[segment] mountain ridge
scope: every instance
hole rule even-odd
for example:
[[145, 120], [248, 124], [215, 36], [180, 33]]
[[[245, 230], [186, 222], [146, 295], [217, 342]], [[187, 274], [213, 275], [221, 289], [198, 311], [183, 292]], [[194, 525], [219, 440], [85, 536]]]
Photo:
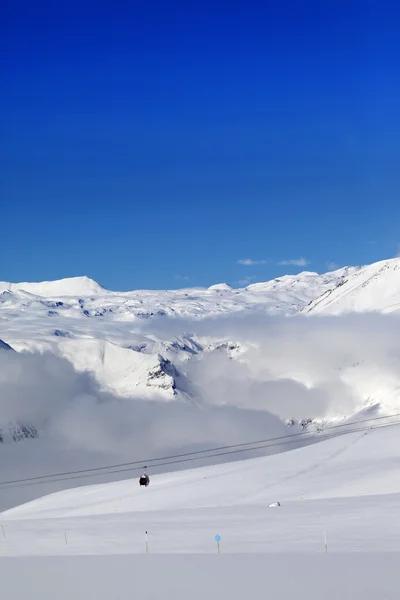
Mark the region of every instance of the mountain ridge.
[[[261, 354], [252, 355], [250, 350], [262, 342], [262, 329], [254, 344], [254, 331], [235, 334], [241, 316], [265, 319], [262, 326], [282, 329], [283, 318], [294, 317], [301, 320], [299, 339], [304, 340], [303, 328], [310, 319], [325, 315], [338, 315], [356, 312], [400, 312], [400, 258], [382, 261], [362, 267], [346, 267], [320, 275], [308, 271], [238, 288], [222, 283], [206, 288], [186, 288], [178, 290], [111, 292], [87, 277], [82, 277], [30, 284], [0, 283], [0, 336], [2, 349], [13, 349], [18, 353], [50, 353], [68, 360], [78, 372], [89, 372], [103, 390], [124, 398], [154, 399], [164, 401], [206, 402], [214, 383], [206, 377], [205, 389], [196, 388], [187, 367], [192, 359], [206, 360], [210, 357], [209, 367], [226, 358], [250, 369], [244, 377], [253, 378], [251, 361], [261, 360], [259, 369], [273, 369], [267, 378], [274, 387], [269, 393], [272, 399], [283, 377], [297, 385], [296, 395], [324, 384], [323, 373], [315, 372], [311, 363], [301, 367], [301, 356], [287, 368], [284, 362], [290, 359], [284, 354], [283, 364], [275, 364], [276, 359], [266, 346]], [[357, 399], [355, 408], [359, 410], [369, 403], [378, 404], [383, 402], [395, 409], [400, 399], [395, 373], [390, 376], [374, 363], [363, 366], [364, 351], [357, 350], [352, 359], [340, 356], [333, 376], [338, 378], [340, 385], [350, 386]], [[311, 423], [315, 415], [306, 406], [301, 414], [297, 413], [295, 421]], [[291, 419], [293, 415], [284, 415], [278, 405], [273, 406], [280, 418]], [[223, 329], [213, 327], [220, 317], [229, 319], [221, 322]], [[244, 395], [250, 404], [253, 392], [245, 391]], [[200, 331], [195, 335], [189, 332], [197, 323]], [[275, 343], [275, 333], [272, 328], [268, 338]], [[261, 370], [257, 375], [261, 386], [264, 378]], [[201, 325], [202, 318], [208, 319], [206, 326]], [[279, 321], [271, 321], [268, 317], [279, 317]], [[217, 367], [213, 377], [220, 377]], [[289, 319], [284, 326], [291, 328]], [[318, 352], [326, 352], [320, 345]], [[336, 418], [336, 414], [330, 413], [330, 418]]]
[[279, 277], [269, 280], [257, 282], [243, 286], [235, 287], [226, 282], [215, 283], [208, 287], [196, 286], [190, 287], [165, 289], [157, 288], [135, 288], [128, 290], [112, 290], [105, 287], [89, 276], [86, 275], [62, 278], [53, 280], [47, 280], [31, 282], [12, 282], [0, 281], [0, 294], [6, 292], [24, 292], [44, 297], [51, 296], [68, 296], [91, 295], [98, 293], [106, 295], [122, 295], [140, 292], [149, 292], [153, 293], [189, 291], [188, 290], [208, 292], [209, 291], [226, 291], [251, 290], [255, 289], [259, 286], [263, 286], [281, 281], [290, 281], [302, 279], [319, 278], [323, 278], [327, 276], [340, 277], [345, 274], [349, 270], [356, 270], [363, 267], [344, 266], [344, 267], [323, 273], [319, 273], [315, 271], [302, 271], [294, 275], [285, 274]]

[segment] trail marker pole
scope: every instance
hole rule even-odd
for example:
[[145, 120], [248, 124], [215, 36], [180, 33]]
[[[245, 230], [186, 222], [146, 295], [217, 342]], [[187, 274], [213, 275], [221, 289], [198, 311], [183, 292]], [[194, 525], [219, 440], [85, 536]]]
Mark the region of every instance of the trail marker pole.
[[65, 543], [67, 546], [68, 543], [67, 538], [67, 534], [65, 531]]
[[221, 538], [218, 534], [217, 536], [216, 534], [215, 539], [217, 543], [217, 548], [219, 554], [220, 552], [220, 542]]
[[145, 531], [145, 548], [146, 554], [150, 553], [147, 551], [149, 550], [148, 545], [148, 533], [149, 532]]
[[3, 524], [1, 524], [1, 527], [4, 538], [6, 539], [6, 535], [5, 530]]
[[327, 540], [327, 534], [325, 529], [324, 534], [324, 541], [325, 553], [329, 552], [328, 551]]

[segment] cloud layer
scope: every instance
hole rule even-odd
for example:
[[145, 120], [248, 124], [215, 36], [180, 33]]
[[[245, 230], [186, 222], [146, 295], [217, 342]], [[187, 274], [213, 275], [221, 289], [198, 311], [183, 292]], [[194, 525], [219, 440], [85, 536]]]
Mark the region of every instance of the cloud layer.
[[283, 419], [300, 419], [309, 417], [323, 419], [352, 414], [368, 403], [381, 402], [390, 410], [400, 408], [400, 342], [397, 332], [400, 321], [397, 316], [369, 315], [354, 315], [343, 317], [317, 317], [273, 318], [256, 311], [240, 316], [209, 319], [194, 323], [169, 320], [158, 321], [156, 329], [160, 335], [173, 336], [184, 329], [196, 335], [206, 344], [211, 338], [240, 343], [240, 355], [231, 360], [224, 351], [206, 353], [187, 365], [188, 376], [193, 380], [207, 402], [218, 405], [226, 404], [271, 412]]
[[311, 262], [309, 261], [303, 257], [302, 257], [298, 259], [294, 259], [282, 260], [277, 263], [281, 265], [302, 266], [300, 267], [306, 266]]
[[266, 264], [269, 262], [265, 260], [255, 260], [250, 258], [246, 258], [244, 259], [239, 259], [237, 262], [238, 264], [246, 266], [253, 266]]
[[[195, 403], [169, 402], [118, 397], [101, 391], [97, 383], [89, 374], [76, 372], [67, 360], [50, 354], [6, 352], [0, 350], [0, 429], [6, 432], [9, 425], [17, 423], [35, 427], [40, 433], [39, 439], [0, 444], [1, 481], [57, 472], [138, 460], [145, 462], [149, 459], [182, 452], [194, 451], [266, 438], [286, 434], [285, 428], [278, 418], [264, 410], [259, 412], [245, 408], [204, 401], [200, 407]], [[72, 486], [98, 482], [100, 479], [89, 479], [21, 488], [0, 489], [0, 510], [46, 493]], [[200, 461], [182, 465], [175, 465], [171, 468], [193, 467]], [[135, 477], [138, 473], [132, 472], [121, 475]], [[122, 478], [117, 475], [106, 480]]]
[[[276, 262], [277, 265], [286, 266], [307, 266], [311, 262], [303, 257], [297, 259], [293, 259], [281, 260]], [[271, 260], [259, 260], [248, 258], [238, 259], [236, 263], [245, 266], [252, 266], [263, 265], [275, 262]]]
[[[244, 442], [288, 434], [284, 420], [310, 418], [329, 419], [338, 415], [351, 415], [369, 403], [383, 403], [387, 412], [398, 412], [400, 405], [400, 340], [397, 333], [400, 320], [394, 316], [368, 315], [322, 318], [274, 318], [267, 316], [261, 310], [239, 315], [193, 320], [163, 317], [142, 323], [136, 330], [169, 340], [184, 333], [196, 336], [207, 349], [196, 357], [177, 366], [185, 374], [198, 403], [121, 398], [101, 391], [95, 379], [88, 374], [76, 372], [68, 361], [51, 354], [0, 352], [0, 422], [4, 429], [10, 421], [34, 426], [42, 433], [40, 439], [0, 445], [2, 479], [36, 475], [67, 469], [103, 465]], [[1, 508], [55, 489], [40, 488], [18, 490], [18, 495], [2, 492]], [[69, 487], [75, 482], [68, 482], [55, 488]]]

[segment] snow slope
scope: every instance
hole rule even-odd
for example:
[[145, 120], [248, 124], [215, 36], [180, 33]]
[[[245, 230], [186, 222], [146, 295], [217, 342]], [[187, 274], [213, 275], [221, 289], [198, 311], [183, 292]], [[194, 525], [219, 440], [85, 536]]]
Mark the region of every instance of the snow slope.
[[[0, 541], [0, 551], [4, 556], [58, 554], [103, 554], [142, 553], [144, 549], [144, 531], [148, 529], [150, 553], [193, 552], [209, 553], [216, 551], [214, 536], [219, 533], [224, 553], [249, 552], [323, 552], [323, 537], [326, 530], [331, 551], [400, 551], [400, 452], [398, 447], [399, 425], [345, 434], [273, 456], [152, 476], [149, 488], [139, 488], [137, 479], [78, 488], [53, 494], [2, 513], [0, 519], [5, 529], [6, 539]], [[281, 502], [279, 507], [267, 508], [276, 501]]]
[[131, 600], [135, 598], [150, 600], [203, 600], [207, 599], [234, 600], [269, 598], [276, 600], [383, 600], [396, 600], [398, 596], [398, 563], [399, 557], [398, 553], [340, 554], [297, 554], [223, 555], [141, 555], [34, 557], [2, 558], [0, 562], [0, 576], [4, 597], [14, 600], [72, 600], [90, 600]]
[[22, 283], [0, 282], [0, 293], [5, 291], [16, 292], [26, 292], [33, 295], [45, 297], [83, 296], [100, 294], [105, 291], [103, 287], [89, 277], [83, 276], [63, 279], [54, 281], [38, 282], [26, 282]]
[[[400, 425], [393, 425], [345, 434], [277, 455], [233, 463], [151, 476], [150, 487], [139, 489], [137, 479], [84, 487], [50, 495], [0, 514], [0, 576], [4, 596], [21, 600], [28, 596], [36, 600], [97, 597], [128, 599], [136, 595], [146, 598], [174, 597], [178, 600], [217, 597], [223, 600], [241, 600], [245, 597], [263, 598], [266, 592], [278, 600], [317, 600], [322, 597], [334, 600], [393, 600], [398, 597], [398, 562], [400, 554], [400, 453], [398, 445]], [[220, 538], [218, 551], [216, 536]]]
[[355, 312], [380, 312], [385, 313], [400, 312], [400, 258], [396, 258], [378, 262], [364, 267], [354, 272], [351, 272], [331, 289], [327, 290], [302, 310], [307, 313], [338, 315]]

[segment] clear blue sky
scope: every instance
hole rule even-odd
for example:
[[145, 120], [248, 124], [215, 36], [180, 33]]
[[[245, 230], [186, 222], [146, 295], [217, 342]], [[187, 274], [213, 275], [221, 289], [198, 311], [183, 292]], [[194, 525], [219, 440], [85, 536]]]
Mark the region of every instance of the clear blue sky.
[[[0, 280], [40, 280], [87, 274], [111, 289], [168, 288], [228, 281], [234, 285], [247, 277], [262, 281], [281, 274], [298, 272], [302, 267], [277, 263], [305, 258], [310, 261], [307, 270], [327, 271], [327, 263], [362, 264], [393, 256], [399, 251], [400, 229], [399, 11], [394, 1], [340, 0], [159, 2], [18, 1], [4, 0], [0, 16], [1, 80], [0, 107], [0, 160], [1, 227]], [[251, 265], [236, 264], [240, 258], [263, 262]]]

